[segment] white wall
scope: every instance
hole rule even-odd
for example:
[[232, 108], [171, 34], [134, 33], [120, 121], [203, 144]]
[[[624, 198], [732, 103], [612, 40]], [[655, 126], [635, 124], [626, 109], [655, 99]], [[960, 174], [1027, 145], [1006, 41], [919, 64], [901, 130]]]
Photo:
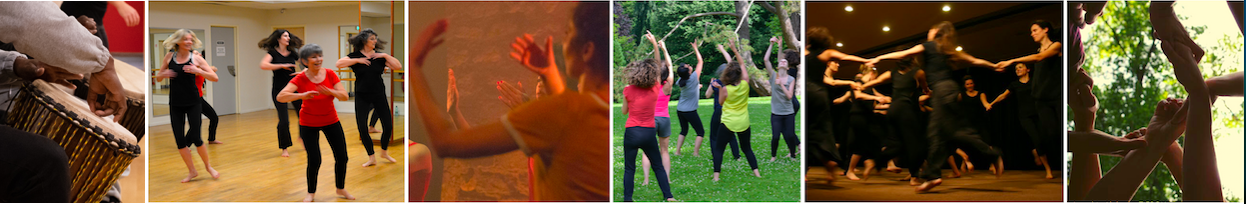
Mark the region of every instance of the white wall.
[[[272, 72], [259, 69], [258, 63], [267, 52], [256, 47], [256, 43], [269, 35], [274, 27], [293, 26], [305, 26], [304, 42], [320, 44], [324, 49], [326, 64], [333, 64], [337, 59], [338, 53], [336, 46], [338, 40], [337, 27], [341, 25], [357, 25], [359, 21], [359, 7], [354, 5], [288, 9], [283, 13], [278, 10], [265, 10], [226, 6], [197, 2], [150, 2], [149, 7], [149, 27], [202, 29], [208, 32], [205, 44], [211, 41], [210, 27], [215, 26], [236, 27], [237, 85], [237, 112], [242, 113], [274, 109], [271, 97], [271, 83]], [[353, 103], [338, 103], [338, 112], [353, 112]], [[167, 119], [153, 118], [151, 125], [167, 124]], [[206, 97], [210, 97], [214, 92], [210, 86], [205, 86]], [[212, 55], [208, 55], [208, 60], [211, 61]]]

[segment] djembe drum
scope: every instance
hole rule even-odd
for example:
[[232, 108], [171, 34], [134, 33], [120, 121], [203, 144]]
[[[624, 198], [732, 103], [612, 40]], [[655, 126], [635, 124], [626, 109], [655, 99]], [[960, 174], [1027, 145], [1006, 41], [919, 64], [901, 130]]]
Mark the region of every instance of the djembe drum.
[[41, 80], [36, 80], [22, 88], [15, 99], [9, 113], [8, 123], [13, 127], [28, 132], [45, 136], [56, 142], [64, 149], [69, 161], [69, 170], [72, 182], [71, 188], [72, 202], [99, 202], [110, 187], [126, 169], [133, 159], [142, 152], [136, 138], [122, 126], [110, 120], [96, 116], [89, 109], [85, 101], [75, 97], [53, 85]]
[[141, 70], [118, 60], [114, 60], [116, 72], [124, 90], [126, 101], [127, 110], [122, 115], [122, 120], [117, 122], [122, 126], [129, 131], [139, 139], [145, 136], [145, 99], [146, 79], [147, 75]]

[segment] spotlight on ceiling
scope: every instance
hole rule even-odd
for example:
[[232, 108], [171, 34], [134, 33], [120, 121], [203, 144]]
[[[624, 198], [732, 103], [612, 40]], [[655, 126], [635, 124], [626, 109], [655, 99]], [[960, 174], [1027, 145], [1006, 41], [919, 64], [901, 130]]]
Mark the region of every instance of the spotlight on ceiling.
[[958, 52], [963, 50], [964, 49], [960, 46], [959, 46], [955, 48], [956, 52], [957, 50]]
[[836, 46], [839, 47], [843, 47], [843, 44], [841, 43], [836, 43]]
[[942, 11], [947, 12], [951, 10], [950, 6], [948, 6], [946, 5], [942, 7]]
[[855, 10], [854, 9], [852, 6], [846, 6], [845, 9], [845, 11], [851, 12]]
[[882, 30], [885, 32], [887, 32], [891, 30], [888, 26], [883, 26]]

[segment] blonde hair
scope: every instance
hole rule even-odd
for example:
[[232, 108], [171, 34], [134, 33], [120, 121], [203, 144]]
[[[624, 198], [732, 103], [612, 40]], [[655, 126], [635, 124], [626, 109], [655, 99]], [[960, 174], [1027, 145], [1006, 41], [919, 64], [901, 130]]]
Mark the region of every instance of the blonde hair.
[[[196, 36], [194, 33], [187, 29], [179, 29], [167, 38], [165, 40], [162, 44], [166, 49], [174, 50], [174, 49], [178, 48], [179, 44], [178, 42], [182, 41], [184, 36], [188, 34], [192, 36]], [[197, 38], [193, 38], [193, 45], [192, 50], [199, 49], [203, 47], [202, 42]]]

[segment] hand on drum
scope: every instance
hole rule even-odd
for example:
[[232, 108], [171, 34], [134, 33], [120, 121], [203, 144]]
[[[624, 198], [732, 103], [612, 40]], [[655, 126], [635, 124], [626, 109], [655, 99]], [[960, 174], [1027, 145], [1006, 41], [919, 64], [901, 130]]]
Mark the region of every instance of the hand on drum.
[[74, 74], [62, 68], [49, 65], [37, 60], [31, 59], [27, 59], [19, 57], [14, 62], [14, 70], [20, 78], [27, 80], [41, 79], [48, 82], [64, 85], [72, 89], [77, 87], [66, 80], [75, 79], [81, 79], [84, 77], [79, 74]]
[[[106, 116], [113, 115], [114, 122], [121, 120], [127, 108], [126, 101], [124, 94], [124, 89], [121, 84], [115, 70], [114, 60], [110, 57], [104, 69], [99, 72], [93, 73], [90, 79], [89, 92], [87, 100], [91, 110], [98, 116]], [[104, 95], [104, 103], [99, 102], [99, 95]]]

